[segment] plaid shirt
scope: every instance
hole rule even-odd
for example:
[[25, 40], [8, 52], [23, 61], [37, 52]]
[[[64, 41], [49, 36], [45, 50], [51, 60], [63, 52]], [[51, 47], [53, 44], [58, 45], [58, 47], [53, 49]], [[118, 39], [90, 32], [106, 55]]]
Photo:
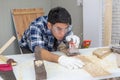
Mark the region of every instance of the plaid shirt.
[[[47, 25], [47, 21], [48, 17], [47, 16], [43, 16], [36, 19], [36, 20], [31, 23], [29, 27], [24, 33], [21, 40], [19, 41], [19, 45], [22, 47], [27, 47], [34, 52], [35, 45], [36, 46], [40, 46], [40, 47], [48, 50], [49, 51], [55, 51], [54, 47], [53, 49], [54, 45], [55, 39], [51, 32], [48, 28]], [[70, 35], [68, 34], [72, 34], [72, 30], [71, 32], [72, 26], [70, 25], [68, 29], [68, 31], [65, 36]], [[63, 42], [66, 43], [65, 38], [64, 36], [64, 39], [61, 41], [57, 41], [59, 45], [62, 41]]]

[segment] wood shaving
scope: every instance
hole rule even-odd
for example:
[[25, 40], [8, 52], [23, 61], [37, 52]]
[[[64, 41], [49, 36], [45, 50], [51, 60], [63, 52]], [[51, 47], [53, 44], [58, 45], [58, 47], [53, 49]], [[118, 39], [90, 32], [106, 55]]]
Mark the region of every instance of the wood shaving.
[[83, 68], [85, 70], [89, 73], [94, 77], [105, 76], [106, 75], [110, 75], [110, 73], [103, 67], [105, 66], [101, 66], [101, 62], [102, 60], [97, 57], [93, 55], [88, 55], [90, 56], [84, 55], [79, 55], [74, 57], [78, 58], [84, 62], [85, 64]]
[[102, 68], [100, 65], [94, 63], [93, 65], [93, 63], [89, 63], [87, 64], [82, 68], [85, 70], [90, 73], [93, 77], [103, 76], [107, 75], [110, 75], [110, 73]]
[[42, 65], [44, 63], [40, 60], [36, 60], [35, 63], [36, 66], [38, 67]]

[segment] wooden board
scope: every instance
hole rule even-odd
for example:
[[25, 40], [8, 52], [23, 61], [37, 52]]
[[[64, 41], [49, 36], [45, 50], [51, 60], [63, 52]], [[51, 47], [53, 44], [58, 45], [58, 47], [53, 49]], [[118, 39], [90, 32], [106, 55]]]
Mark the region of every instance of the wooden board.
[[47, 76], [47, 75], [44, 64], [42, 60], [34, 60], [34, 66], [35, 70], [36, 80], [46, 80]]
[[16, 78], [13, 71], [12, 65], [8, 64], [0, 64], [0, 78], [3, 78], [1, 79], [0, 80], [16, 80]]
[[0, 71], [0, 75], [2, 79], [3, 77], [3, 80], [17, 80], [12, 70], [10, 71]]
[[111, 37], [112, 31], [111, 33], [112, 29], [112, 0], [103, 0], [105, 1], [105, 5], [104, 18], [104, 25], [103, 29], [104, 27], [103, 31], [104, 29], [103, 33], [104, 31], [103, 36], [103, 45], [105, 46], [109, 46], [111, 43]]
[[44, 14], [43, 8], [32, 8], [28, 9], [13, 9], [12, 12], [13, 19], [16, 31], [16, 32], [18, 39], [19, 40], [20, 40], [24, 32], [29, 26], [32, 21], [38, 17], [45, 15]]
[[110, 48], [99, 48], [93, 51], [93, 55], [97, 56], [97, 57], [102, 59], [103, 58], [110, 54], [112, 52]]
[[43, 60], [41, 59], [39, 53], [35, 53], [35, 57], [34, 64], [35, 72], [36, 80], [46, 80], [47, 78], [47, 74]]
[[17, 38], [13, 36], [12, 36], [2, 47], [1, 49], [0, 47], [0, 55], [12, 42]]

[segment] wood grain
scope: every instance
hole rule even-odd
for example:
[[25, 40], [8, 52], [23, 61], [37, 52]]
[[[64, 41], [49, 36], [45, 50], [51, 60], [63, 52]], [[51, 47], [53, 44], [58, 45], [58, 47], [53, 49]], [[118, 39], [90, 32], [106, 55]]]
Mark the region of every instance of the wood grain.
[[29, 26], [32, 21], [39, 17], [44, 15], [44, 13], [43, 8], [32, 8], [28, 9], [13, 9], [12, 12], [13, 19], [16, 31], [16, 32], [18, 39], [19, 40], [20, 40], [24, 32]]
[[89, 56], [80, 55], [76, 56], [75, 57], [83, 61], [85, 64], [83, 68], [85, 70], [94, 77], [97, 77], [109, 75], [111, 74], [101, 66], [102, 65], [98, 63], [100, 63], [100, 61], [97, 57], [93, 56]]

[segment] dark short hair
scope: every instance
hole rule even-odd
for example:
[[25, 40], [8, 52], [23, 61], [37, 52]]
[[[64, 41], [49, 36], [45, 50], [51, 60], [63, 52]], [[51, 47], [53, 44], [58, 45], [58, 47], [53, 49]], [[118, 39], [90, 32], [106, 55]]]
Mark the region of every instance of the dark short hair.
[[60, 7], [56, 7], [52, 9], [51, 9], [49, 13], [48, 14], [48, 22], [53, 23], [51, 24], [60, 23], [65, 23], [71, 25], [72, 20], [71, 22], [71, 16], [68, 11], [64, 8]]

